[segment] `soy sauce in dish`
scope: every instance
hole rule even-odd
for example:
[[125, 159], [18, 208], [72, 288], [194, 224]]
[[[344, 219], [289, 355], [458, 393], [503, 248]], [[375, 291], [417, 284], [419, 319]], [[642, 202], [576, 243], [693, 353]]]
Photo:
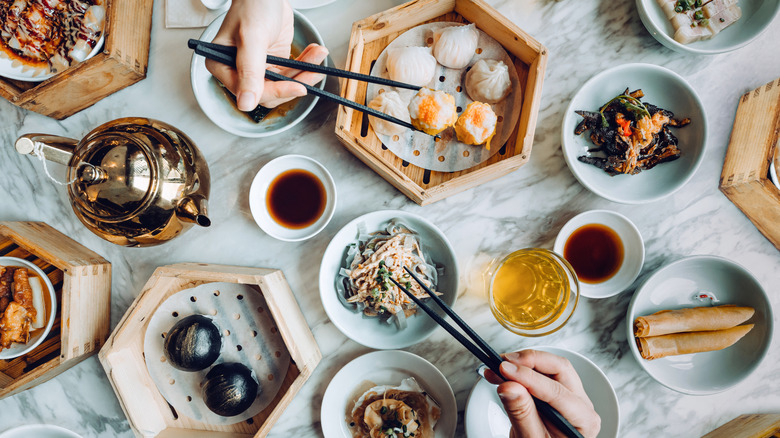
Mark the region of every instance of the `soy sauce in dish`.
[[280, 174], [270, 183], [266, 197], [266, 206], [270, 215], [273, 220], [284, 227], [292, 229], [302, 229], [314, 224], [322, 215], [326, 207], [327, 195], [324, 185], [317, 176], [310, 172], [302, 169], [291, 169]]
[[607, 226], [600, 224], [587, 224], [575, 230], [567, 240], [564, 246], [563, 256], [572, 266], [581, 282], [592, 284], [603, 282], [614, 276], [618, 271], [623, 262], [624, 254], [622, 241], [617, 233]]

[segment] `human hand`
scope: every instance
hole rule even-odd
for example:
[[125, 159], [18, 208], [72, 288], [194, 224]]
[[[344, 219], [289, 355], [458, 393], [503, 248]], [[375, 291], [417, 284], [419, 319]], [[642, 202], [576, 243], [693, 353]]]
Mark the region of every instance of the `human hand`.
[[[294, 34], [293, 24], [294, 18], [292, 9], [286, 0], [234, 0], [213, 42], [217, 44], [237, 47], [236, 68], [234, 69], [218, 62], [206, 59], [206, 68], [236, 96], [239, 110], [250, 111], [256, 108], [258, 104], [271, 108], [293, 99], [307, 94], [305, 86], [289, 81], [266, 81], [264, 77], [266, 68], [308, 84], [314, 85], [323, 79], [324, 75], [273, 66], [266, 66], [266, 54], [285, 58], [289, 58]], [[327, 48], [312, 43], [295, 59], [319, 65], [328, 55]]]
[[485, 378], [491, 383], [499, 385], [497, 390], [512, 425], [510, 438], [565, 437], [562, 433], [546, 419], [538, 414], [532, 396], [546, 402], [560, 413], [586, 438], [596, 437], [600, 429], [601, 420], [584, 390], [580, 378], [568, 360], [550, 353], [532, 350], [526, 350], [518, 352], [505, 354], [500, 369], [503, 379], [487, 369]]

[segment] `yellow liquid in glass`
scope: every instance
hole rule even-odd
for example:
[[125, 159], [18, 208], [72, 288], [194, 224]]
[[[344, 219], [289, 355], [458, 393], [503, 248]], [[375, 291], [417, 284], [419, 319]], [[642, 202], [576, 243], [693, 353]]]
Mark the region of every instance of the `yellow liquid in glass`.
[[546, 254], [534, 250], [511, 256], [503, 262], [494, 275], [491, 291], [491, 296], [495, 315], [511, 326], [533, 329], [541, 328], [554, 322], [563, 312], [567, 305], [570, 293], [570, 284], [566, 273], [559, 263]]

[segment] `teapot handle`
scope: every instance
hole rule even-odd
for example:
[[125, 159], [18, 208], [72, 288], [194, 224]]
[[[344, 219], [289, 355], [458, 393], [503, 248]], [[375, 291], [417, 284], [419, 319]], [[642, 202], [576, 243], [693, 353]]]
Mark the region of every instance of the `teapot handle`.
[[25, 134], [17, 139], [15, 143], [15, 147], [18, 153], [23, 154], [36, 155], [35, 152], [38, 147], [46, 160], [65, 165], [69, 165], [78, 141], [65, 137], [42, 134]]

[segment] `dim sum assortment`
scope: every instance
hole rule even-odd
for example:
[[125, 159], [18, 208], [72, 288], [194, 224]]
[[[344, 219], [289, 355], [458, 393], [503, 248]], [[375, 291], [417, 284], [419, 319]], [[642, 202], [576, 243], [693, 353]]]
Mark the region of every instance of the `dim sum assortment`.
[[44, 328], [47, 322], [43, 283], [35, 273], [31, 273], [27, 268], [10, 266], [6, 267], [0, 266], [0, 351], [10, 348], [14, 344], [27, 344], [33, 332]]

